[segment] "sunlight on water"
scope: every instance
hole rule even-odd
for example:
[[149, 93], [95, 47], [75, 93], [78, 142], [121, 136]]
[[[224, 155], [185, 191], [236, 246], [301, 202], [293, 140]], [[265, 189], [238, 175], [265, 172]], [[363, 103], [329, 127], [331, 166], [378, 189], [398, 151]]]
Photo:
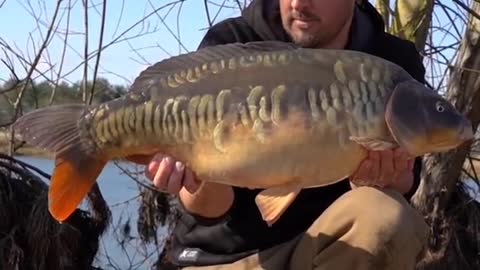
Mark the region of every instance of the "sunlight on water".
[[[138, 199], [134, 199], [138, 194], [137, 184], [128, 176], [123, 173], [115, 164], [109, 163], [104, 169], [98, 179], [98, 183], [104, 197], [109, 206], [112, 213], [112, 223], [109, 229], [100, 240], [100, 245], [95, 264], [95, 266], [110, 270], [114, 267], [108, 264], [109, 261], [118, 269], [126, 269], [133, 264], [133, 269], [145, 269], [150, 267], [158, 258], [158, 254], [152, 254], [149, 259], [145, 262], [145, 254], [153, 252], [152, 246], [145, 250], [138, 242], [137, 228], [136, 224], [138, 215], [137, 214], [139, 203]], [[17, 157], [21, 160], [42, 170], [47, 173], [51, 174], [53, 167], [53, 161], [49, 159], [29, 157]], [[123, 248], [118, 244], [122, 239], [118, 237], [121, 230], [113, 232], [112, 227], [116, 227], [120, 224], [124, 224], [128, 219], [130, 220], [131, 236], [136, 239], [129, 241]], [[143, 173], [142, 167], [136, 167], [129, 164], [122, 164], [122, 168]], [[162, 229], [159, 233], [160, 240], [161, 238]], [[106, 255], [107, 253], [110, 260], [108, 260]]]

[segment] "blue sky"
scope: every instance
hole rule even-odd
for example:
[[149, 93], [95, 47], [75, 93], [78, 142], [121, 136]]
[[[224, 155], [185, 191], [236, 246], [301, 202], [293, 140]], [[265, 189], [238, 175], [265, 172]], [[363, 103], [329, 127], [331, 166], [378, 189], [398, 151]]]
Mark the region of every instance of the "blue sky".
[[[202, 38], [208, 25], [204, 7], [204, 1], [198, 0], [188, 0], [184, 1], [168, 0], [157, 1], [151, 0], [142, 1], [136, 0], [109, 0], [107, 6], [107, 19], [104, 40], [104, 45], [119, 37], [131, 39], [119, 42], [110, 46], [102, 52], [101, 61], [100, 76], [105, 77], [114, 83], [128, 84], [147, 66], [167, 57], [195, 49]], [[34, 56], [34, 48], [39, 49], [41, 37], [45, 35], [57, 1], [17, 0], [7, 0], [0, 10], [0, 37], [20, 51], [27, 53], [26, 57], [31, 60]], [[83, 8], [81, 0], [71, 0], [72, 9], [70, 24], [70, 30], [77, 33], [69, 35], [67, 52], [62, 74], [69, 74], [66, 78], [70, 83], [81, 79], [83, 72], [83, 66], [77, 67], [83, 57], [84, 36], [77, 34], [84, 32]], [[89, 9], [89, 52], [97, 50], [100, 27], [101, 1], [97, 0], [89, 3], [98, 3]], [[58, 72], [63, 48], [63, 34], [56, 34], [48, 47], [48, 54], [44, 53], [39, 69], [48, 70], [47, 62], [53, 63]], [[210, 14], [212, 18], [216, 15], [215, 23], [225, 18], [239, 15], [239, 10], [223, 7], [217, 15], [218, 7], [210, 3]], [[63, 0], [62, 8], [59, 14], [59, 30], [66, 29], [68, 0]], [[125, 31], [155, 9], [170, 3], [174, 3], [167, 6], [148, 18], [144, 24], [137, 25], [121, 36], [121, 33]], [[0, 69], [0, 80], [8, 80], [9, 72], [2, 63]], [[445, 20], [444, 12], [438, 12], [434, 20], [436, 25], [441, 21]], [[184, 47], [180, 47], [177, 41], [170, 31], [175, 33], [180, 32], [180, 37]], [[89, 78], [91, 78], [96, 57], [90, 59]], [[41, 18], [41, 24], [38, 28], [31, 12]], [[156, 30], [140, 37], [131, 38], [140, 33], [144, 33], [152, 28]], [[25, 74], [18, 62], [15, 66], [21, 75]], [[227, 0], [225, 5], [230, 6], [235, 5], [235, 1]], [[47, 76], [51, 78], [56, 78], [54, 73], [48, 71]], [[161, 16], [170, 30], [160, 21]], [[177, 28], [177, 14], [181, 25]], [[5, 55], [1, 52], [0, 59], [5, 59]], [[440, 41], [440, 33], [434, 39]], [[444, 41], [447, 45], [452, 39]], [[223, 3], [218, 0], [210, 2]], [[42, 7], [39, 3], [47, 5]]]
[[[205, 15], [203, 1], [195, 0], [187, 0], [182, 3], [174, 0], [153, 1], [111, 0], [107, 2], [107, 19], [105, 28], [104, 45], [109, 43], [121, 35], [121, 39], [130, 38], [147, 31], [151, 33], [112, 45], [102, 52], [100, 75], [116, 83], [127, 83], [135, 78], [138, 73], [148, 65], [167, 57], [190, 50], [195, 50], [204, 35], [208, 22]], [[39, 49], [41, 38], [45, 36], [54, 11], [56, 0], [44, 1], [47, 6], [39, 6], [37, 0], [7, 0], [0, 12], [1, 38], [19, 50], [29, 54], [27, 58], [33, 59], [33, 48]], [[66, 53], [66, 59], [62, 73], [65, 74], [75, 68], [83, 58], [84, 44], [84, 35], [72, 34], [68, 38], [69, 47]], [[100, 4], [95, 7], [90, 8], [89, 51], [96, 51], [98, 44], [100, 28], [102, 6]], [[45, 54], [41, 68], [48, 69], [46, 62], [53, 62], [58, 70], [62, 53], [64, 35], [57, 34], [48, 47], [48, 54]], [[82, 0], [71, 0], [73, 8], [71, 13], [70, 28], [72, 32], [80, 33], [84, 32], [84, 24]], [[64, 0], [59, 15], [60, 23], [59, 30], [66, 30], [68, 0]], [[153, 15], [143, 24], [139, 24], [122, 36], [121, 34], [148, 14], [168, 3], [177, 3], [168, 6], [158, 11], [158, 15]], [[223, 8], [215, 21], [221, 20], [226, 17], [238, 15], [238, 9]], [[74, 82], [82, 77], [83, 71], [83, 65], [67, 77]], [[175, 37], [169, 31], [161, 21], [160, 16], [175, 35], [180, 31], [180, 37], [184, 47], [180, 47]], [[2, 63], [0, 67], [0, 79], [4, 80], [8, 78], [9, 72]], [[38, 28], [34, 19], [31, 14], [33, 12], [40, 17], [43, 25]], [[215, 16], [218, 8], [210, 4], [211, 17]], [[90, 60], [91, 68], [89, 72], [91, 78], [95, 61], [95, 57]], [[177, 29], [177, 16], [180, 10], [179, 27]], [[19, 73], [24, 74], [20, 66], [16, 63]], [[123, 77], [118, 76], [107, 72], [117, 73]], [[2, 54], [0, 58], [4, 59], [6, 55]], [[50, 73], [46, 73], [50, 77], [55, 77]], [[137, 48], [138, 54], [133, 50]]]

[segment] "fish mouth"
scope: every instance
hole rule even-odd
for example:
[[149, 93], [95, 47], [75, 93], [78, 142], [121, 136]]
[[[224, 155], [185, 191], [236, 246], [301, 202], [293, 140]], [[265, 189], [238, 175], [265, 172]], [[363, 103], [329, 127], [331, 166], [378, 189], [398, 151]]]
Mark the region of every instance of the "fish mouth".
[[453, 142], [450, 140], [446, 140], [436, 141], [436, 142], [431, 145], [435, 145], [435, 152], [439, 152], [448, 151], [460, 146], [469, 141], [473, 140], [474, 138], [474, 134], [473, 130], [469, 124], [468, 123], [464, 125], [463, 125], [461, 129], [457, 134], [458, 134], [457, 138], [455, 142]]
[[432, 152], [442, 152], [449, 151], [456, 148], [464, 143], [462, 142], [453, 143], [449, 142], [441, 142], [435, 144], [435, 150]]
[[469, 141], [473, 139], [474, 139], [474, 134], [473, 129], [469, 121], [467, 120], [463, 126], [459, 133], [459, 139], [463, 142]]

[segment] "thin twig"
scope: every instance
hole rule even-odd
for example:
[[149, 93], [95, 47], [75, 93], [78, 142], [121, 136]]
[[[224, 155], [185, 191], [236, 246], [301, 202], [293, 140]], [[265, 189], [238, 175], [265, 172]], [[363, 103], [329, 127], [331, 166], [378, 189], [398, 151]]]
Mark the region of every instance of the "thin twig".
[[[84, 64], [82, 88], [83, 91], [82, 102], [86, 103], [87, 101], [87, 95], [88, 73], [88, 63], [89, 59], [88, 54], [89, 36], [88, 17], [88, 0], [82, 0], [83, 5], [84, 9], [84, 25], [85, 31], [84, 52]], [[100, 54], [100, 50], [98, 53]]]
[[60, 64], [58, 72], [57, 78], [54, 84], [54, 88], [52, 89], [50, 98], [49, 99], [48, 105], [52, 105], [55, 97], [60, 80], [63, 67], [65, 60], [66, 52], [68, 41], [69, 33], [68, 29], [70, 28], [70, 19], [72, 7], [71, 2], [71, 0], [69, 0], [67, 10], [67, 18], [66, 27], [67, 31], [65, 32], [65, 36], [63, 44], [62, 55], [61, 54]]
[[[57, 16], [60, 9], [61, 4], [62, 0], [58, 0], [55, 9], [53, 17], [51, 21], [50, 27], [49, 27], [45, 38], [26, 76], [25, 82], [17, 97], [16, 101], [14, 103], [14, 120], [18, 117], [19, 110], [22, 99], [28, 86], [31, 81], [31, 77], [35, 68], [39, 62], [43, 52], [46, 48], [52, 33]], [[15, 130], [11, 129], [11, 134], [10, 138], [11, 142], [15, 141], [14, 140], [14, 131]], [[9, 155], [13, 155], [14, 148], [12, 142], [9, 151]]]
[[209, 13], [208, 2], [208, 0], [204, 0], [205, 13], [206, 13], [208, 23], [209, 27], [209, 29], [212, 25], [213, 24]]
[[98, 70], [102, 48], [104, 35], [105, 24], [106, 16], [106, 12], [107, 0], [103, 0], [102, 18], [101, 23], [100, 33], [100, 37], [98, 45], [98, 53], [97, 57], [93, 74], [92, 85], [91, 89], [90, 98], [88, 102], [88, 104], [92, 104], [95, 89], [97, 74], [98, 74]]
[[479, 19], [480, 21], [480, 16], [477, 12], [473, 10], [464, 3], [459, 0], [451, 0], [456, 3], [462, 8], [470, 14], [477, 19]]

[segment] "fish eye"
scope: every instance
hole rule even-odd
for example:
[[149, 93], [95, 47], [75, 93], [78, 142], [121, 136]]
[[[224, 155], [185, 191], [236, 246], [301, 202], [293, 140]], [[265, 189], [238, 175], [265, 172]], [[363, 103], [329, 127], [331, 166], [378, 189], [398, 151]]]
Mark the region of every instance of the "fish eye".
[[442, 102], [440, 101], [439, 100], [436, 104], [436, 109], [438, 112], [442, 112], [445, 111], [445, 108]]

